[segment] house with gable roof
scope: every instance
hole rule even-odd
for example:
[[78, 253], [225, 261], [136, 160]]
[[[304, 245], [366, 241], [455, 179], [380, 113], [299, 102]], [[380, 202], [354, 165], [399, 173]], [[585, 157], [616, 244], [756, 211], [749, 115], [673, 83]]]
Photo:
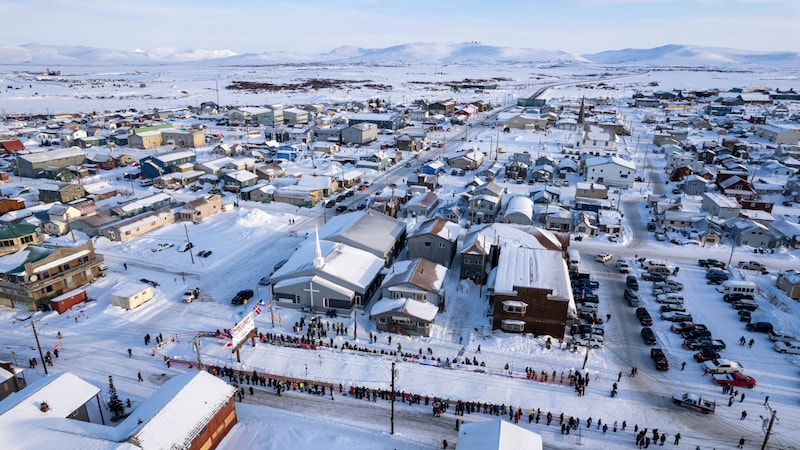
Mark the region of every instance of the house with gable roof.
[[633, 186], [636, 170], [634, 163], [615, 156], [602, 156], [586, 159], [584, 166], [584, 172], [587, 182], [594, 182], [613, 186], [629, 188]]
[[408, 258], [423, 258], [441, 265], [447, 267], [451, 266], [457, 250], [457, 242], [458, 236], [461, 230], [461, 226], [442, 218], [433, 218], [425, 221], [419, 224], [408, 236]]
[[375, 320], [377, 329], [383, 331], [397, 332], [405, 334], [429, 336], [432, 324], [440, 308], [444, 306], [445, 296], [443, 285], [446, 274], [448, 268], [423, 258], [395, 262], [381, 285], [382, 298], [376, 301], [371, 308], [370, 317]]

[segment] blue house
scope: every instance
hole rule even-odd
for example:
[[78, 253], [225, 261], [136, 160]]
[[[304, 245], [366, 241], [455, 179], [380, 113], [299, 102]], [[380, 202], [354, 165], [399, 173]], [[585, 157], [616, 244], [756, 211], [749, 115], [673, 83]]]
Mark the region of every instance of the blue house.
[[179, 166], [187, 164], [193, 166], [196, 162], [196, 154], [190, 151], [178, 151], [164, 154], [148, 156], [140, 160], [140, 167], [141, 175], [146, 178], [153, 179], [165, 174], [183, 171]]
[[438, 160], [434, 160], [424, 164], [420, 167], [420, 172], [424, 174], [435, 175], [442, 173], [445, 169], [445, 165], [443, 161]]
[[288, 145], [284, 145], [279, 147], [276, 151], [275, 156], [276, 159], [283, 159], [289, 161], [295, 161], [301, 157], [302, 153], [298, 149], [292, 146]]

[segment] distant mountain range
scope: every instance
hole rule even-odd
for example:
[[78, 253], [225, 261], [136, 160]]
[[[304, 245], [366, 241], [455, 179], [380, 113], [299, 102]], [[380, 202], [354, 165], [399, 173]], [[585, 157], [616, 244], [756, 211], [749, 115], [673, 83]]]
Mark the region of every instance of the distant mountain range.
[[760, 52], [723, 48], [682, 45], [669, 45], [648, 49], [624, 49], [581, 55], [565, 51], [504, 47], [472, 43], [413, 43], [373, 49], [348, 46], [340, 47], [319, 55], [306, 55], [288, 52], [239, 53], [229, 50], [212, 50], [161, 48], [145, 51], [140, 50], [130, 51], [82, 46], [65, 46], [34, 43], [16, 46], [0, 46], [0, 62], [5, 65], [24, 64], [51, 66], [70, 65], [158, 65], [201, 61], [218, 65], [263, 65], [319, 63], [352, 64], [410, 64], [531, 63], [554, 64], [615, 64], [661, 66], [703, 66], [777, 64], [800, 64], [800, 52]]

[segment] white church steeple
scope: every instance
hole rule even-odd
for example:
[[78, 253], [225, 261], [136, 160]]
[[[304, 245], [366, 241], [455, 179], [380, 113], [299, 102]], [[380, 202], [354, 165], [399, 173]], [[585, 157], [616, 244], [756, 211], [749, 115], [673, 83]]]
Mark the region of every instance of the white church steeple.
[[318, 269], [322, 268], [325, 264], [325, 261], [322, 255], [319, 237], [318, 230], [315, 225], [316, 242], [316, 246], [315, 257], [313, 263], [315, 268]]

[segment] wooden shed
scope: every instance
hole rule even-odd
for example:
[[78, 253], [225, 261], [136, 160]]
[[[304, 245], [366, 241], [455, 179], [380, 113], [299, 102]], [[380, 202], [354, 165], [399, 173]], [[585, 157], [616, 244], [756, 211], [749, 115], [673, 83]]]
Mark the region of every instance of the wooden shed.
[[131, 310], [136, 308], [153, 298], [153, 292], [152, 287], [140, 284], [126, 286], [121, 288], [111, 294], [111, 304], [128, 310]]

